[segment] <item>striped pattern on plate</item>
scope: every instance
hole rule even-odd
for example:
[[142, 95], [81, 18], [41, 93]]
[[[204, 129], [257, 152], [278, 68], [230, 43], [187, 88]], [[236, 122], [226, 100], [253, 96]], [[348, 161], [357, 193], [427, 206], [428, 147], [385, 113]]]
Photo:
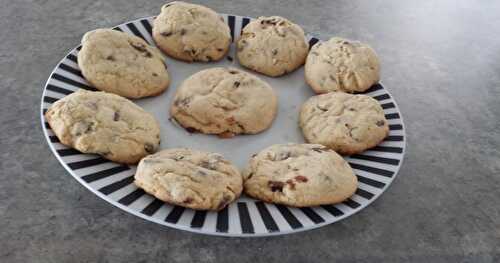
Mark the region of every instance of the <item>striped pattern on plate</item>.
[[[167, 204], [147, 194], [132, 183], [136, 167], [114, 163], [96, 155], [80, 153], [61, 144], [50, 128], [43, 115], [51, 104], [78, 89], [96, 90], [84, 80], [77, 64], [77, 54], [82, 46], [78, 46], [62, 59], [50, 76], [45, 86], [41, 103], [41, 117], [44, 134], [54, 154], [69, 173], [83, 185], [103, 199], [130, 213], [156, 223], [180, 229], [207, 234], [231, 236], [259, 236], [291, 233], [315, 228], [335, 222], [354, 214], [368, 205], [384, 192], [394, 179], [401, 165], [405, 149], [405, 135], [402, 117], [394, 100], [387, 90], [380, 84], [374, 85], [365, 93], [380, 101], [390, 125], [390, 134], [380, 145], [361, 154], [354, 155], [346, 158], [358, 177], [359, 187], [352, 197], [340, 204], [315, 207], [295, 208], [265, 203], [243, 196], [220, 212], [197, 211]], [[153, 45], [151, 30], [153, 16], [121, 24], [113, 29], [137, 35]], [[222, 15], [230, 28], [233, 39], [238, 37], [243, 27], [249, 22], [251, 18], [229, 15]], [[319, 41], [316, 37], [308, 36], [311, 45]]]

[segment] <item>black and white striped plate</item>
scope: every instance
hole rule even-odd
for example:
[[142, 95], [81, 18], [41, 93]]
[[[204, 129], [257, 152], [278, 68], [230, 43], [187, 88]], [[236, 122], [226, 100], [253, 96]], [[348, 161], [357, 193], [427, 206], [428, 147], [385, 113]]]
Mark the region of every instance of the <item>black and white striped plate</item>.
[[[387, 90], [380, 84], [375, 85], [365, 93], [380, 101], [390, 125], [390, 135], [378, 146], [363, 153], [346, 158], [358, 176], [359, 184], [356, 194], [341, 204], [304, 208], [294, 208], [265, 203], [244, 196], [220, 212], [210, 212], [196, 211], [166, 204], [147, 194], [132, 183], [135, 167], [113, 163], [96, 155], [80, 153], [61, 144], [48, 125], [43, 115], [52, 103], [79, 89], [95, 90], [83, 78], [77, 63], [77, 56], [80, 46], [72, 50], [55, 68], [47, 81], [43, 94], [41, 105], [41, 117], [44, 133], [55, 156], [72, 176], [91, 191], [112, 204], [130, 213], [156, 223], [180, 229], [207, 234], [230, 236], [259, 236], [285, 234], [316, 228], [341, 220], [361, 210], [383, 193], [394, 179], [401, 165], [405, 149], [405, 135], [402, 117], [394, 100]], [[274, 87], [279, 97], [279, 110], [277, 118], [270, 129], [258, 135], [240, 136], [225, 140], [212, 136], [188, 133], [168, 120], [168, 106], [178, 84], [190, 75], [202, 69], [217, 66], [227, 66], [240, 67], [234, 59], [234, 43], [227, 58], [214, 63], [186, 63], [167, 58], [167, 64], [172, 80], [170, 87], [165, 93], [157, 97], [135, 100], [137, 104], [153, 114], [159, 120], [162, 132], [161, 148], [186, 147], [222, 153], [242, 169], [250, 155], [272, 144], [290, 142], [304, 142], [298, 126], [298, 111], [302, 103], [313, 94], [310, 88], [304, 83], [303, 68], [279, 78], [270, 78], [259, 75]], [[151, 25], [154, 18], [150, 17], [121, 24], [114, 29], [140, 36], [154, 46], [151, 35]], [[222, 15], [231, 29], [233, 39], [237, 39], [243, 27], [249, 22], [251, 18], [229, 15]], [[309, 36], [311, 45], [317, 42], [317, 38]]]

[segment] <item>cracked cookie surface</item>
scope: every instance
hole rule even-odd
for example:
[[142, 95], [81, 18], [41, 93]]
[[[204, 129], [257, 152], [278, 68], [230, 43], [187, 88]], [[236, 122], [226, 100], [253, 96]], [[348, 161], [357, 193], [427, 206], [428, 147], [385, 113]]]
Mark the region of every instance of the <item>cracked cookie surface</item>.
[[230, 29], [221, 16], [211, 9], [201, 5], [191, 4], [179, 1], [175, 1], [164, 5], [161, 9], [161, 13], [157, 16], [153, 23], [153, 37], [158, 47], [163, 51], [170, 56], [181, 60], [190, 62], [195, 61], [204, 61], [204, 62], [221, 60], [227, 52], [231, 43], [231, 38]]
[[243, 71], [232, 68], [223, 68], [219, 67], [203, 70], [194, 74], [184, 81], [177, 90], [170, 109], [171, 116], [175, 118], [177, 122], [189, 131], [198, 131], [209, 134], [219, 134], [223, 136], [229, 136], [237, 134], [254, 134], [269, 128], [277, 113], [277, 98], [271, 86], [257, 77]]
[[124, 98], [114, 94], [102, 92], [93, 92], [80, 90], [55, 102], [48, 110], [45, 115], [49, 124], [61, 143], [74, 148], [84, 153], [92, 153], [101, 155], [107, 159], [121, 163], [134, 164], [147, 155], [157, 151], [160, 141], [160, 128], [154, 117], [132, 102]]
[[307, 100], [302, 106], [300, 113], [300, 126], [305, 137], [308, 142], [320, 144], [324, 145], [342, 154], [350, 155], [362, 152], [379, 144], [389, 134], [389, 127], [382, 108], [377, 100], [365, 95], [354, 95], [341, 92], [332, 92], [330, 93], [314, 96]]
[[307, 84], [317, 93], [326, 93], [336, 91], [341, 91], [350, 93], [357, 92], [364, 92], [380, 80], [380, 67], [378, 58], [375, 52], [367, 44], [340, 38], [331, 38], [329, 41], [318, 43], [312, 47], [307, 57], [305, 65], [305, 76]]
[[282, 17], [276, 16], [270, 17], [260, 17], [245, 26], [237, 43], [237, 56], [240, 64], [255, 71], [274, 77], [282, 75], [292, 71], [304, 64], [308, 51], [309, 46], [306, 40], [303, 30], [297, 25]]
[[237, 168], [219, 154], [181, 148], [162, 150], [155, 154], [147, 156], [139, 163], [135, 176], [135, 184], [157, 198], [166, 202], [189, 208], [201, 210], [220, 210], [239, 197], [242, 191], [242, 177]]
[[117, 94], [129, 98], [139, 98], [158, 95], [164, 91], [168, 87], [170, 80], [165, 63], [165, 60], [160, 50], [155, 47], [149, 45], [142, 39], [136, 36], [110, 29], [99, 29], [89, 32], [84, 35], [82, 39], [82, 48], [78, 55], [78, 63], [83, 75], [88, 82], [99, 90]]
[[251, 158], [247, 167], [243, 172], [245, 193], [255, 198], [268, 202], [300, 207], [339, 203], [351, 196], [357, 188], [357, 179], [348, 163], [339, 155], [333, 151], [321, 145], [313, 144], [276, 144], [263, 150]]

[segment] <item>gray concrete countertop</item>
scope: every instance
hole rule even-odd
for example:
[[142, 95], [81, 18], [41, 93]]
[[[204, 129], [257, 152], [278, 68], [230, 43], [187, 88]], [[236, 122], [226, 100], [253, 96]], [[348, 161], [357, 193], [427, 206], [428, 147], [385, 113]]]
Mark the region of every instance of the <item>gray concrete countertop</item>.
[[72, 48], [78, 44], [83, 33], [94, 28], [111, 26], [136, 18], [157, 14], [163, 0], [140, 1], [52, 0], [4, 0], [0, 9], [0, 95], [1, 114], [0, 139], [2, 151], [0, 161], [0, 262], [335, 262], [500, 262], [500, 36], [500, 1], [331, 1], [327, 0], [299, 1], [240, 0], [236, 1], [202, 1], [220, 12], [251, 16], [278, 15], [287, 17], [323, 38], [335, 35], [365, 41], [373, 46], [381, 58], [383, 82], [396, 99], [404, 116], [408, 136], [406, 157], [396, 181], [382, 196], [366, 209], [348, 219], [320, 229], [284, 236], [247, 239], [206, 236], [173, 229], [148, 222], [114, 207], [91, 193], [70, 176], [53, 156], [42, 134], [39, 118], [39, 105], [43, 86], [53, 67]]

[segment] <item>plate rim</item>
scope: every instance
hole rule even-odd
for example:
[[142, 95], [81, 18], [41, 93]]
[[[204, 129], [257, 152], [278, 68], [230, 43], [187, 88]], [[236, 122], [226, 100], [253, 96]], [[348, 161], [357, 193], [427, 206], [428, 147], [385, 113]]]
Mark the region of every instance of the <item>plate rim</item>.
[[[287, 229], [274, 232], [250, 233], [214, 232], [203, 231], [202, 228], [194, 228], [180, 224], [167, 222], [144, 214], [137, 210], [130, 209], [128, 206], [121, 204], [117, 201], [113, 200], [106, 195], [94, 189], [73, 171], [61, 157], [57, 152], [52, 143], [45, 125], [44, 114], [44, 98], [46, 95], [47, 87], [53, 75], [65, 58], [81, 45], [72, 48], [56, 63], [43, 87], [40, 102], [40, 121], [45, 139], [52, 153], [63, 167], [70, 175], [91, 192], [115, 207], [119, 208], [123, 212], [132, 214], [146, 221], [153, 222], [157, 224], [171, 228], [185, 231], [193, 233], [213, 236], [230, 237], [262, 237], [288, 235], [316, 229], [341, 221], [360, 212], [373, 203], [384, 193], [395, 180], [398, 175], [405, 158], [406, 153], [407, 141], [406, 127], [404, 123], [404, 117], [396, 100], [388, 89], [383, 85], [381, 80], [378, 82], [386, 93], [389, 94], [392, 103], [394, 103], [396, 111], [399, 115], [400, 123], [402, 127], [401, 131], [403, 138], [402, 152], [400, 154], [401, 158], [398, 164], [394, 170], [394, 176], [386, 183], [384, 187], [380, 188], [380, 193], [355, 209], [350, 213], [346, 213], [337, 217], [332, 221], [326, 221], [309, 226], [296, 229]], [[111, 28], [116, 27], [139, 21], [155, 18], [157, 16], [146, 16], [140, 18], [129, 20], [112, 27], [106, 27]], [[256, 19], [250, 17], [232, 14], [218, 13], [223, 16], [231, 16], [243, 18]], [[306, 33], [306, 36], [318, 39], [319, 42], [323, 40], [316, 34]]]

